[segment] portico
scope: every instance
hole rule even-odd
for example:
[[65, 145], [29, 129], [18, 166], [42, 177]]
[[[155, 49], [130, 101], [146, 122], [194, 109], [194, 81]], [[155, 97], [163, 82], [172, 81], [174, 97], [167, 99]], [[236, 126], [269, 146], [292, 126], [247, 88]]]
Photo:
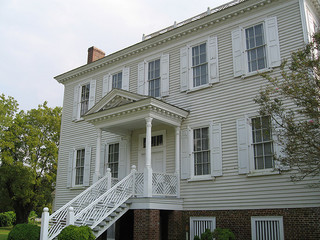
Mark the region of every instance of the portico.
[[[177, 180], [179, 179], [180, 165], [180, 127], [182, 122], [188, 115], [188, 111], [179, 108], [166, 103], [158, 99], [133, 93], [118, 89], [113, 89], [94, 106], [90, 110], [84, 117], [84, 120], [94, 125], [97, 132], [95, 170], [93, 181], [95, 182], [100, 178], [101, 158], [101, 140], [102, 132], [104, 131], [116, 134], [130, 142], [132, 132], [137, 129], [145, 129], [145, 150], [144, 154], [145, 160], [145, 165], [143, 169], [143, 186], [141, 190], [137, 189], [137, 194], [142, 193], [142, 197], [152, 197], [154, 194], [155, 178], [163, 178], [165, 177], [154, 177], [152, 166], [152, 127], [166, 125], [174, 129], [175, 142], [174, 159], [174, 174]], [[130, 158], [124, 160], [131, 166], [130, 153], [121, 157]], [[179, 186], [177, 186], [177, 195], [179, 198]], [[178, 184], [179, 181], [174, 181]]]

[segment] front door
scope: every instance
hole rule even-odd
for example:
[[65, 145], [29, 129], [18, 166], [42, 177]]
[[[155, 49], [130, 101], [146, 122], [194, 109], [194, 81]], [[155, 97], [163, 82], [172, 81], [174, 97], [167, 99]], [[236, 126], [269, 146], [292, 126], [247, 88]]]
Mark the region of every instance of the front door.
[[[158, 173], [163, 173], [166, 171], [165, 162], [166, 157], [165, 144], [165, 131], [160, 131], [152, 134], [152, 138], [151, 157], [151, 165], [153, 172]], [[142, 173], [145, 167], [145, 135], [140, 136], [139, 150], [138, 171]]]

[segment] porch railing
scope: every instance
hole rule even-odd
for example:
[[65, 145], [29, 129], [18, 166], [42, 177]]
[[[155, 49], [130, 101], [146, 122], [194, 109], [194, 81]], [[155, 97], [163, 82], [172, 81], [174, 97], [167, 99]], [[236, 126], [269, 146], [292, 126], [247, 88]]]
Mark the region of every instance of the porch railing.
[[49, 217], [49, 221], [48, 232], [49, 239], [55, 238], [66, 225], [67, 214], [70, 207], [73, 207], [75, 215], [77, 214], [85, 208], [91, 203], [97, 199], [110, 188], [114, 184], [118, 181], [111, 178], [110, 170], [105, 176], [77, 196], [55, 212]]

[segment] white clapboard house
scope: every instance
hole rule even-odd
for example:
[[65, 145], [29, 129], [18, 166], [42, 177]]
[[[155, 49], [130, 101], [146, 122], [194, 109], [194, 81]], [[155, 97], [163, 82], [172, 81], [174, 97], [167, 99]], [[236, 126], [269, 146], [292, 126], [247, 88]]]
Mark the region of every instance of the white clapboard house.
[[42, 239], [54, 239], [67, 224], [90, 226], [99, 239], [134, 239], [171, 240], [192, 239], [207, 229], [228, 228], [240, 239], [320, 239], [320, 191], [309, 186], [315, 179], [307, 179], [295, 183], [290, 180], [291, 167], [283, 166], [274, 160], [274, 154], [281, 154], [281, 148], [274, 137], [272, 123], [268, 116], [258, 116], [259, 107], [253, 100], [268, 82], [257, 73], [268, 72], [273, 76], [279, 76], [281, 59], [290, 58], [290, 53], [304, 47], [320, 24], [320, 0], [236, 0], [171, 26], [149, 35], [143, 35], [142, 41], [109, 55], [94, 47], [88, 49], [88, 64], [54, 77], [58, 82], [64, 85], [64, 98], [54, 212], [50, 217], [45, 210], [42, 231]]

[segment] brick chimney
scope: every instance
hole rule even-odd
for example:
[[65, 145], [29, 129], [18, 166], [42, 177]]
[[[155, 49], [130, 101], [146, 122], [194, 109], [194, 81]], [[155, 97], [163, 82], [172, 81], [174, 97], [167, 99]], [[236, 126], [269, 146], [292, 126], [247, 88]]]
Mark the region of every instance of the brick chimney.
[[88, 55], [87, 64], [91, 63], [104, 57], [105, 55], [105, 53], [101, 50], [93, 46], [89, 48], [88, 49]]

